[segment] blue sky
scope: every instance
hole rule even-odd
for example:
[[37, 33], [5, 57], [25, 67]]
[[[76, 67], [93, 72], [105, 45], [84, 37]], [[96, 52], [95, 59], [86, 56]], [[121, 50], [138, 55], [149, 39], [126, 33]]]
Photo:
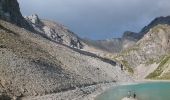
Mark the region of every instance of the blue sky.
[[83, 38], [98, 39], [103, 39], [121, 37], [124, 31], [128, 31], [127, 30], [136, 32], [140, 31], [140, 29], [146, 25], [156, 17], [170, 15], [170, 1], [168, 0], [18, 0], [20, 4], [21, 11], [24, 16], [27, 16], [33, 14], [38, 14], [40, 18], [52, 20], [63, 24], [68, 27], [74, 32]]

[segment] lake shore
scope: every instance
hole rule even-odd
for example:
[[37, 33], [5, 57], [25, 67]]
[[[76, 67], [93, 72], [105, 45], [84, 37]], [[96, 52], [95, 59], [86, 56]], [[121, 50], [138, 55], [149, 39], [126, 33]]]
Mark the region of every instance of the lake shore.
[[[149, 79], [146, 79], [142, 80], [136, 80], [133, 82], [121, 82], [117, 83], [117, 85], [114, 84], [112, 87], [110, 87], [111, 88], [115, 87], [113, 86], [124, 85], [130, 85], [143, 83], [152, 82], [170, 82], [170, 80], [153, 80]], [[96, 97], [89, 99], [87, 100], [93, 100], [98, 96], [99, 95], [103, 93], [107, 90], [109, 89], [109, 86], [108, 89], [107, 89], [103, 91], [98, 91], [97, 90], [98, 94], [97, 96], [96, 94]], [[93, 93], [90, 95], [94, 95]]]
[[25, 97], [21, 99], [24, 100], [95, 100], [95, 98], [99, 95], [100, 95], [111, 88], [116, 87], [114, 86], [124, 85], [128, 85], [137, 84], [149, 82], [170, 82], [170, 80], [150, 80], [146, 79], [148, 80], [143, 80], [141, 81], [137, 80], [133, 82], [119, 82], [103, 83], [99, 84], [85, 87], [81, 88], [76, 88], [75, 90], [71, 90], [64, 92], [57, 93], [45, 95], [43, 96], [29, 97]]
[[95, 98], [96, 97], [105, 91], [115, 86], [120, 85], [115, 82], [110, 82], [112, 83], [103, 83], [95, 85], [85, 87], [81, 88], [76, 88], [76, 89], [63, 92], [55, 93], [42, 96], [30, 97], [24, 97], [20, 99], [22, 100], [94, 100]]

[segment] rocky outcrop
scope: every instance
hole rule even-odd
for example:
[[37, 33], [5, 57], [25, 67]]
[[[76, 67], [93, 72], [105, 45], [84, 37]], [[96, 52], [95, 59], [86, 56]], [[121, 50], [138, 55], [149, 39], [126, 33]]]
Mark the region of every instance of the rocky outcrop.
[[33, 31], [33, 29], [22, 16], [21, 12], [20, 11], [19, 5], [17, 1], [18, 0], [0, 0], [0, 19], [2, 19], [10, 22], [15, 24], [19, 26]]
[[34, 29], [40, 33], [40, 34], [49, 39], [55, 42], [61, 43], [71, 47], [79, 49], [83, 49], [83, 43], [80, 38], [66, 27], [64, 25], [51, 21], [47, 20], [43, 20], [38, 17], [38, 15], [34, 14], [35, 15], [27, 16], [25, 18], [30, 25], [34, 27]]

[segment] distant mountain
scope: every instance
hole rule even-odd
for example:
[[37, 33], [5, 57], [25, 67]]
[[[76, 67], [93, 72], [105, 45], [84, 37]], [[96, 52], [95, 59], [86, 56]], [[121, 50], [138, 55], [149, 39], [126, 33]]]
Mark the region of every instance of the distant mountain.
[[114, 53], [118, 53], [122, 51], [122, 50], [130, 47], [134, 45], [139, 39], [139, 34], [137, 33], [132, 32], [128, 31], [127, 31], [123, 34], [122, 38], [115, 38], [104, 40], [94, 40], [84, 39], [84, 41], [85, 43], [94, 47], [98, 49], [100, 49], [107, 52]]
[[164, 24], [170, 25], [170, 16], [165, 16], [167, 17], [160, 17], [156, 18], [148, 25], [143, 28], [142, 29], [141, 31], [137, 33], [128, 31], [124, 32], [123, 36], [120, 38], [116, 38], [104, 40], [97, 40], [97, 41], [85, 39], [85, 41], [86, 43], [95, 47], [102, 50], [113, 53], [117, 53], [121, 52], [121, 51], [131, 47], [135, 44], [141, 39], [145, 36], [144, 35], [148, 33], [150, 29], [151, 29], [158, 25], [166, 25]]
[[116, 38], [118, 39], [114, 39], [102, 40], [96, 40], [84, 39], [85, 43], [89, 45], [90, 46], [97, 48], [95, 49], [100, 49], [107, 52], [115, 53], [119, 52], [122, 48], [122, 44], [121, 39], [120, 39]]

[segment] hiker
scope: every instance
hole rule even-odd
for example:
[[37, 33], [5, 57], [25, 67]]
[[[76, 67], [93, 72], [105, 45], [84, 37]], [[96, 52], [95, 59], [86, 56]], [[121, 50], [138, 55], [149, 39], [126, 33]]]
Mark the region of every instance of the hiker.
[[136, 96], [136, 93], [134, 92], [133, 97], [135, 100]]
[[123, 65], [121, 63], [121, 67], [120, 65], [122, 72], [123, 70]]
[[131, 96], [131, 91], [128, 91], [128, 96], [126, 97], [130, 98]]

